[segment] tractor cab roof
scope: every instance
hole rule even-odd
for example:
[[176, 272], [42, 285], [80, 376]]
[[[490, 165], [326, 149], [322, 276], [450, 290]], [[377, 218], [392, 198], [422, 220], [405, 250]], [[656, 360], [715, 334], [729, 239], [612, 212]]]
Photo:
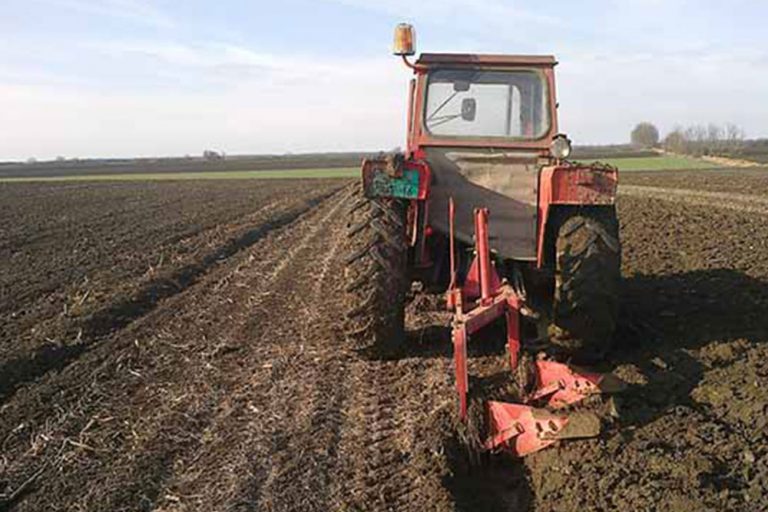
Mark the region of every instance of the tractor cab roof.
[[557, 63], [554, 56], [548, 55], [543, 56], [523, 55], [467, 54], [431, 53], [421, 54], [416, 64], [421, 66], [430, 67], [450, 66], [515, 67], [554, 67]]

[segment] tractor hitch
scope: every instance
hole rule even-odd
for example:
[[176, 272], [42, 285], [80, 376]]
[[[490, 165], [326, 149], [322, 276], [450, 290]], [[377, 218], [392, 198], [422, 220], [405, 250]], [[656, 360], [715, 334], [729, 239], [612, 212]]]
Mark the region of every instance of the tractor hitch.
[[[450, 261], [451, 283], [447, 292], [447, 304], [454, 312], [452, 327], [452, 340], [454, 348], [454, 365], [460, 420], [467, 421], [469, 383], [467, 357], [467, 344], [470, 336], [502, 317], [506, 320], [507, 347], [511, 372], [514, 376], [520, 364], [530, 364], [535, 377], [533, 390], [522, 397], [522, 403], [508, 403], [490, 400], [486, 405], [490, 436], [484, 443], [487, 450], [503, 449], [520, 457], [547, 447], [563, 439], [594, 437], [600, 434], [600, 418], [590, 413], [570, 414], [551, 412], [577, 403], [590, 396], [622, 390], [622, 382], [613, 375], [589, 372], [555, 361], [541, 360], [533, 362], [521, 362], [521, 312], [525, 303], [513, 287], [499, 276], [491, 259], [488, 238], [489, 209], [479, 208], [474, 210], [475, 244], [475, 256], [462, 286], [458, 285], [455, 255], [454, 225], [455, 209], [452, 197], [449, 201]], [[538, 408], [533, 405], [538, 404], [547, 408]]]

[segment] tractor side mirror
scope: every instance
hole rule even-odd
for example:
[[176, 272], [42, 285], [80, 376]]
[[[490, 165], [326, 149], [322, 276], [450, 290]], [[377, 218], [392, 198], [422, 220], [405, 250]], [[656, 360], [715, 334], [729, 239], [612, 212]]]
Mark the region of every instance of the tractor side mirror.
[[470, 85], [471, 87], [470, 81], [466, 80], [458, 80], [454, 82], [453, 83], [453, 88], [454, 92], [466, 92], [470, 90]]
[[462, 120], [471, 122], [475, 120], [476, 116], [476, 108], [477, 110], [476, 101], [474, 98], [463, 98], [461, 105], [461, 116]]

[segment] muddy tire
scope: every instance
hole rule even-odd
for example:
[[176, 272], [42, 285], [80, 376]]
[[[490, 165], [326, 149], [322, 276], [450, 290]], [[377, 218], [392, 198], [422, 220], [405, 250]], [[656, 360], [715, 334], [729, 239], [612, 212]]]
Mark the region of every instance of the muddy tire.
[[568, 356], [577, 361], [592, 362], [603, 358], [610, 348], [618, 316], [621, 254], [615, 210], [598, 215], [578, 214], [570, 217], [561, 225], [556, 242], [556, 264], [553, 312], [553, 343]]
[[404, 336], [404, 308], [408, 284], [407, 273], [407, 245], [405, 239], [405, 206], [402, 201], [391, 199], [369, 199], [364, 196], [361, 186], [356, 186], [349, 200], [348, 219], [344, 244], [345, 282], [346, 304], [345, 335], [355, 349], [371, 347], [388, 351], [400, 346]]

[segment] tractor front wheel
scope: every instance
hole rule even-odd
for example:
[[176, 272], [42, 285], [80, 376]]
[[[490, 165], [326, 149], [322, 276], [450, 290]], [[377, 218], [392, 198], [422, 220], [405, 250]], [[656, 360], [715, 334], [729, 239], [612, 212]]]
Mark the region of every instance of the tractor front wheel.
[[358, 349], [370, 346], [387, 351], [399, 345], [404, 336], [404, 311], [407, 288], [409, 284], [407, 276], [407, 246], [405, 238], [405, 205], [402, 201], [395, 199], [365, 197], [361, 186], [356, 185], [350, 199], [347, 228], [344, 242], [345, 262], [345, 289], [347, 305], [345, 332], [348, 340]]
[[610, 348], [618, 316], [621, 253], [616, 215], [614, 210], [600, 212], [577, 214], [569, 218], [561, 225], [556, 242], [556, 264], [553, 315], [554, 324], [553, 343], [574, 359], [589, 362], [601, 359]]

